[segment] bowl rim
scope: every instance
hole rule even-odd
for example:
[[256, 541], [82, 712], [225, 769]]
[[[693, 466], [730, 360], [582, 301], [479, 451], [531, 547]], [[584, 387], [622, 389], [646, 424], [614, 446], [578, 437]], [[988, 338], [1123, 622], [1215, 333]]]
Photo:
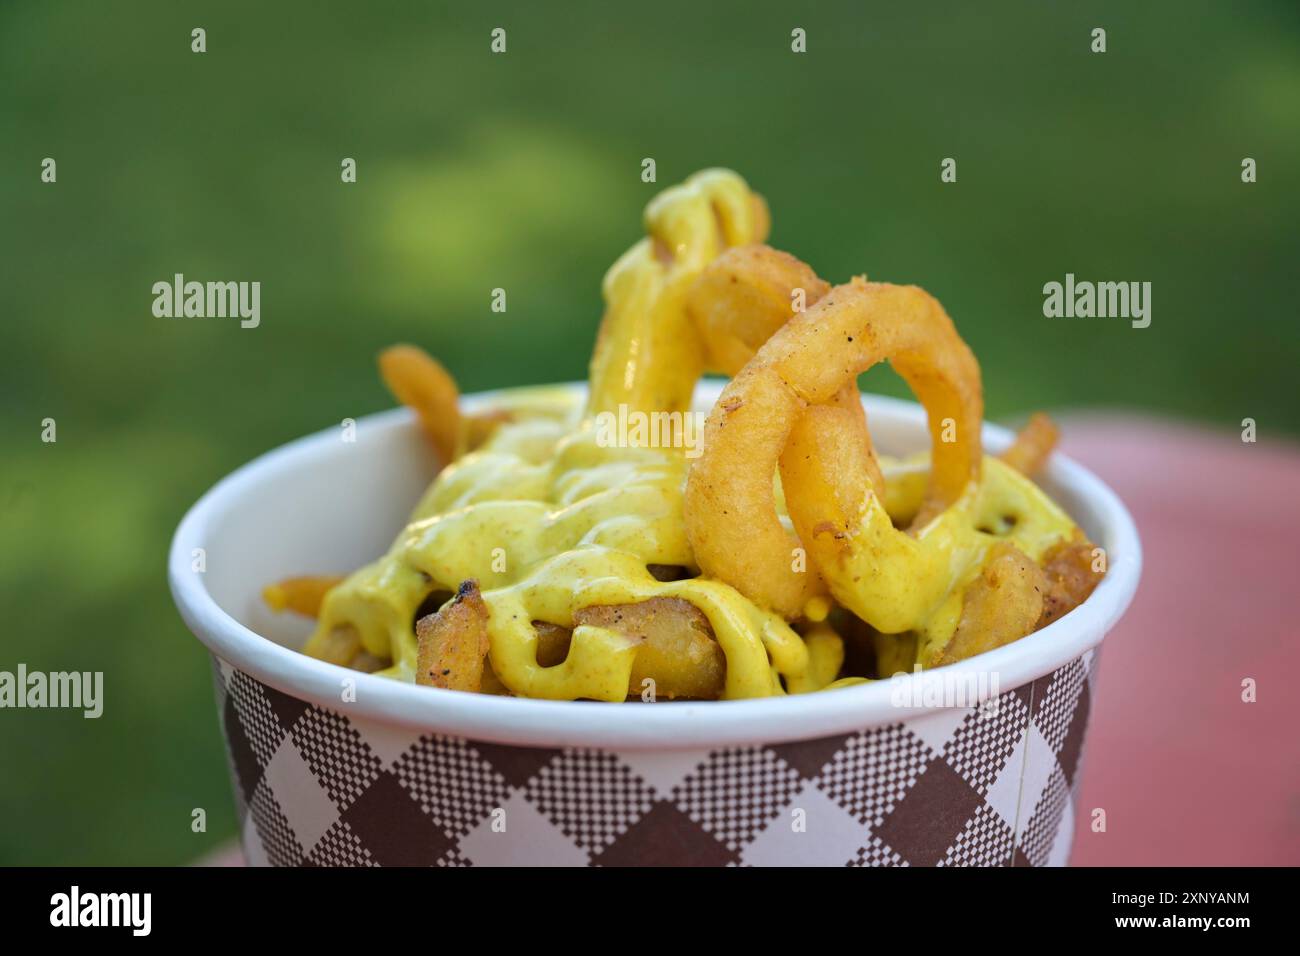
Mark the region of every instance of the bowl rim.
[[[725, 701], [683, 702], [646, 706], [509, 698], [417, 686], [356, 671], [308, 657], [246, 627], [219, 606], [208, 592], [203, 575], [190, 572], [191, 549], [203, 547], [214, 519], [270, 477], [323, 459], [340, 447], [335, 427], [291, 441], [250, 461], [217, 482], [184, 514], [171, 542], [167, 573], [173, 598], [187, 626], [215, 657], [283, 693], [349, 716], [441, 734], [503, 744], [544, 747], [591, 747], [627, 750], [681, 750], [812, 739], [910, 720], [946, 707], [942, 702], [927, 704], [926, 690], [959, 682], [992, 688], [980, 699], [1020, 687], [1059, 668], [1098, 645], [1131, 603], [1141, 574], [1142, 549], [1134, 522], [1117, 495], [1098, 477], [1063, 454], [1053, 454], [1046, 471], [1050, 481], [1074, 498], [1089, 501], [1098, 519], [1100, 540], [1107, 542], [1108, 574], [1084, 603], [1046, 627], [1006, 646], [945, 667], [830, 691], [786, 697]], [[925, 412], [917, 403], [869, 394], [863, 397], [870, 421], [890, 418], [924, 429]], [[387, 429], [417, 428], [409, 410], [397, 408], [358, 419], [368, 435]], [[1005, 447], [1013, 436], [1007, 429], [985, 423], [982, 434], [987, 448]], [[707, 378], [696, 391], [696, 407], [710, 407], [723, 384]], [[464, 395], [465, 408], [481, 407], [512, 388]], [[355, 679], [355, 702], [342, 703], [339, 692], [344, 676]], [[585, 382], [559, 384], [585, 394]]]

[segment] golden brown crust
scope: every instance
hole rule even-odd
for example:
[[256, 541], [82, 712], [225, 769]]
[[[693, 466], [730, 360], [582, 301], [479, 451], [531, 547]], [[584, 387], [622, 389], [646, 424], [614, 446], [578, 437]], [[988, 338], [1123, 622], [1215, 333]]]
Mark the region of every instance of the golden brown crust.
[[[655, 698], [715, 699], [721, 696], [725, 681], [725, 658], [706, 616], [687, 600], [670, 597], [655, 597], [642, 602], [616, 605], [592, 605], [574, 612], [575, 626], [590, 625], [617, 632], [641, 644], [629, 680], [628, 696], [640, 698], [647, 686], [653, 686]], [[571, 629], [540, 621], [533, 621], [537, 636], [537, 662], [543, 666], [555, 666], [562, 663], [567, 655], [572, 633]], [[653, 685], [644, 685], [645, 680], [653, 681]]]
[[1104, 571], [1095, 569], [1099, 566], [1096, 546], [1079, 533], [1073, 541], [1063, 542], [1044, 554], [1042, 565], [1046, 583], [1044, 606], [1035, 630], [1050, 624], [1086, 600], [1104, 576]]
[[[832, 288], [811, 267], [792, 255], [761, 243], [731, 248], [714, 260], [693, 284], [687, 298], [687, 308], [705, 346], [708, 369], [734, 377], [752, 359], [757, 351], [797, 314], [794, 294], [801, 291], [804, 311], [819, 302]], [[876, 493], [883, 495], [885, 484], [867, 429], [865, 414], [855, 378], [843, 386], [829, 402], [851, 414], [867, 451], [864, 461], [866, 475]], [[740, 406], [738, 401], [728, 412]]]
[[489, 610], [481, 595], [477, 581], [469, 580], [462, 583], [455, 597], [435, 613], [421, 618], [416, 625], [418, 648], [416, 679], [418, 684], [456, 690], [478, 692], [482, 686], [485, 660], [489, 649], [488, 621]]
[[[816, 305], [783, 325], [725, 388], [706, 423], [703, 454], [691, 464], [684, 505], [688, 536], [701, 570], [737, 588], [750, 599], [791, 619], [799, 617], [807, 601], [821, 590], [814, 574], [801, 573], [790, 559], [800, 542], [782, 526], [776, 512], [771, 476], [802, 416], [813, 406], [830, 403], [844, 387], [855, 387], [857, 374], [888, 358], [927, 409], [933, 457], [929, 497], [941, 509], [956, 501], [981, 469], [982, 390], [978, 364], [939, 302], [919, 288], [858, 281], [833, 288]], [[800, 481], [789, 473], [790, 460], [782, 460], [782, 479], [788, 511], [801, 538], [809, 538], [821, 518], [802, 508]], [[802, 540], [814, 565], [824, 573], [837, 552], [815, 540]], [[868, 482], [857, 480], [852, 486], [862, 496], [872, 491]], [[827, 463], [801, 458], [800, 463], [815, 469]], [[865, 428], [856, 440], [870, 444]]]
[[734, 377], [764, 343], [795, 314], [793, 292], [802, 289], [805, 306], [811, 306], [829, 291], [830, 286], [807, 265], [791, 255], [760, 243], [730, 248], [713, 261], [693, 284], [687, 297], [686, 307], [704, 342], [708, 369]]
[[1012, 642], [1034, 631], [1043, 612], [1047, 583], [1043, 570], [1010, 542], [1002, 542], [992, 548], [979, 577], [968, 587], [964, 597], [960, 621], [951, 639], [925, 666], [951, 664]]

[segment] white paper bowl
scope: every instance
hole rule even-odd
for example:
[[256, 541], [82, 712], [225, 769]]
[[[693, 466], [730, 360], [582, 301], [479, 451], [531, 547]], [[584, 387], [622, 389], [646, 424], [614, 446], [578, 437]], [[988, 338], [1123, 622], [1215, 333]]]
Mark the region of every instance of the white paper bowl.
[[[1108, 554], [1109, 573], [1087, 602], [1043, 630], [995, 651], [935, 671], [830, 692], [763, 700], [621, 705], [500, 698], [419, 687], [347, 670], [296, 653], [309, 623], [269, 613], [259, 597], [264, 584], [293, 574], [345, 572], [383, 554], [433, 474], [433, 462], [410, 414], [396, 410], [358, 420], [351, 444], [337, 426], [267, 453], [219, 482], [184, 517], [172, 542], [168, 575], [175, 600], [187, 625], [212, 653], [246, 851], [253, 862], [336, 864], [654, 863], [1043, 864], [1064, 862], [1098, 645], [1129, 605], [1140, 575], [1141, 549], [1132, 519], [1111, 490], [1085, 469], [1058, 453], [1039, 482]], [[915, 404], [871, 396], [865, 400], [875, 445], [886, 454], [925, 448], [924, 411]], [[925, 691], [958, 686], [991, 688], [997, 706], [945, 707]], [[696, 394], [699, 408], [710, 408], [720, 385], [705, 381]], [[1012, 436], [986, 425], [985, 446], [996, 451]]]

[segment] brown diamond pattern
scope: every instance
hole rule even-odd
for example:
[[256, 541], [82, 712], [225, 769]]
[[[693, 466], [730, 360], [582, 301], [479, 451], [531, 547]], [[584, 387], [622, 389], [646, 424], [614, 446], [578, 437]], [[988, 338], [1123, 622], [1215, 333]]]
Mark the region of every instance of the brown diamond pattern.
[[[1032, 684], [1008, 690], [991, 720], [973, 709], [960, 720], [935, 720], [913, 732], [908, 721], [809, 741], [671, 753], [655, 760], [603, 750], [516, 747], [431, 734], [406, 738], [269, 688], [233, 668], [218, 666], [217, 695], [245, 838], [256, 843], [254, 856], [276, 865], [351, 866], [474, 866], [476, 847], [491, 863], [740, 866], [741, 854], [805, 788], [816, 788], [864, 829], [827, 853], [851, 866], [968, 865], [1044, 865], [1051, 856], [1077, 782], [1095, 672], [1095, 654], [1088, 654]], [[1017, 843], [1004, 815], [1018, 783], [1030, 723], [1057, 762], [1041, 792], [1019, 792], [1022, 837]], [[509, 806], [506, 831], [484, 839], [498, 809]], [[984, 799], [996, 784], [1001, 812]], [[284, 750], [268, 778], [265, 767], [281, 746]], [[287, 792], [272, 793], [272, 779]]]
[[468, 831], [506, 799], [510, 788], [498, 772], [466, 740], [440, 735], [430, 735], [422, 738], [395, 763], [394, 772], [412, 796], [429, 816], [451, 834], [462, 834]]
[[650, 809], [653, 798], [651, 790], [612, 754], [594, 750], [576, 749], [566, 752], [546, 765], [528, 784], [525, 791], [528, 799], [582, 849], [593, 852], [612, 842]]
[[801, 787], [800, 775], [768, 748], [733, 748], [715, 752], [679, 787], [674, 790], [674, 802], [694, 820], [717, 837], [731, 850], [738, 850], [787, 805]]

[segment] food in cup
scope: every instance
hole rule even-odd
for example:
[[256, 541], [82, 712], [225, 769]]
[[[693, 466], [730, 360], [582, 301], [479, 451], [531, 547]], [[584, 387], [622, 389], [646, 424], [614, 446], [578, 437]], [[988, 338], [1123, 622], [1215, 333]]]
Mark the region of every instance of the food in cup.
[[[266, 589], [267, 603], [318, 618], [305, 653], [344, 666], [439, 688], [544, 699], [740, 699], [819, 691], [959, 661], [1015, 641], [1066, 614], [1087, 598], [1104, 573], [1104, 555], [1031, 478], [1055, 444], [1055, 426], [1037, 416], [1001, 459], [985, 455], [981, 439], [983, 396], [979, 366], [940, 304], [921, 289], [856, 279], [833, 288], [796, 258], [763, 245], [770, 225], [766, 204], [734, 173], [710, 169], [657, 196], [646, 209], [647, 236], [621, 257], [604, 277], [605, 307], [583, 402], [548, 389], [511, 391], [486, 410], [462, 414], [455, 382], [441, 365], [414, 346], [396, 346], [380, 355], [380, 373], [397, 398], [411, 407], [443, 466], [387, 554], [344, 578], [290, 578]], [[928, 410], [932, 452], [900, 460], [876, 455], [857, 389], [856, 375], [882, 360], [890, 360]], [[732, 375], [698, 435], [690, 405], [697, 381], [706, 370]]]

